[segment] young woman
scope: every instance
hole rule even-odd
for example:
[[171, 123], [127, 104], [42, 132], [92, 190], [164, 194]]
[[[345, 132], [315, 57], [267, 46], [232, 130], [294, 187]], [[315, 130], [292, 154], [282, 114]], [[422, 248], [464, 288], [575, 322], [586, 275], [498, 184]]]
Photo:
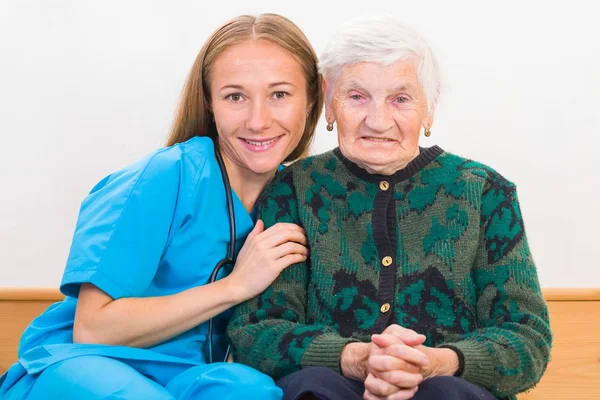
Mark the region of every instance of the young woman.
[[[83, 201], [61, 287], [67, 299], [50, 307], [27, 328], [21, 340], [19, 360], [0, 380], [0, 397], [4, 399], [80, 398], [91, 399], [121, 398], [128, 399], [248, 398], [279, 399], [282, 394], [271, 378], [248, 367], [233, 363], [209, 363], [211, 357], [222, 362], [227, 344], [225, 332], [230, 307], [260, 294], [287, 266], [307, 259], [305, 232], [297, 225], [281, 223], [265, 230], [262, 221], [253, 222], [254, 206], [265, 185], [271, 180], [282, 162], [295, 160], [308, 149], [323, 103], [316, 55], [303, 33], [290, 21], [279, 15], [266, 14], [255, 17], [240, 15], [213, 32], [198, 55], [188, 79], [168, 146], [100, 181]], [[234, 266], [227, 265], [214, 283], [209, 283], [216, 264], [226, 256], [230, 240], [230, 219], [235, 222], [238, 255]], [[230, 206], [228, 200], [224, 176], [231, 184]], [[215, 327], [209, 336], [209, 320], [213, 317]]]

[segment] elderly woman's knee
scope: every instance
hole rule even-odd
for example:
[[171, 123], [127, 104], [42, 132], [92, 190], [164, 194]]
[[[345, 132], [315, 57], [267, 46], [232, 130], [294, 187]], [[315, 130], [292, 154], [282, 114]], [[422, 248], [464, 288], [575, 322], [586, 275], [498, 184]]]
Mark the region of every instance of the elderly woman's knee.
[[329, 368], [325, 367], [311, 367], [307, 368], [304, 368], [285, 377], [278, 381], [277, 384], [282, 387], [294, 387], [298, 386], [309, 387], [320, 387], [342, 379], [342, 376]]
[[419, 385], [419, 388], [412, 400], [432, 400], [436, 399], [455, 400], [493, 400], [497, 399], [486, 390], [472, 383], [460, 378], [451, 376], [441, 376], [439, 377], [431, 378], [424, 381]]
[[295, 372], [278, 381], [277, 385], [283, 389], [284, 393], [284, 400], [293, 399], [305, 400], [320, 399], [336, 400], [340, 399], [347, 400], [362, 399], [362, 395], [364, 391], [364, 387], [363, 383], [346, 378], [334, 371], [326, 367], [310, 367]]

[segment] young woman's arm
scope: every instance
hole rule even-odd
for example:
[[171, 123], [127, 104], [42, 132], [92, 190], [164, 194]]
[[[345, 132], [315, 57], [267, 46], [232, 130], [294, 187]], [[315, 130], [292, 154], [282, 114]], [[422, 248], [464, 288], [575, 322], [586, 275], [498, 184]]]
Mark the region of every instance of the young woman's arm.
[[239, 254], [235, 267], [229, 276], [213, 283], [189, 289], [169, 296], [142, 298], [126, 297], [115, 300], [93, 284], [86, 283], [81, 286], [74, 324], [73, 341], [80, 343], [93, 343], [139, 347], [149, 347], [165, 341], [202, 323], [235, 305], [253, 297], [265, 290], [285, 267], [304, 261], [307, 255], [306, 240], [303, 229], [293, 224], [281, 223], [263, 231], [264, 227], [262, 221], [258, 221]]

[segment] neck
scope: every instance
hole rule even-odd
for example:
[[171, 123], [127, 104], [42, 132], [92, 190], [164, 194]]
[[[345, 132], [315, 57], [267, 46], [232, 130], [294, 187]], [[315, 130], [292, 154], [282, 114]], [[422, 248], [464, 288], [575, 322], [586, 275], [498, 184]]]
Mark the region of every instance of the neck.
[[[421, 170], [434, 160], [438, 156], [445, 152], [437, 146], [433, 146], [433, 147], [425, 149], [402, 168], [398, 169], [394, 173], [387, 176], [386, 180], [389, 180], [393, 182], [399, 182], [407, 179]], [[370, 172], [360, 165], [346, 158], [339, 147], [333, 150], [334, 155], [356, 176], [362, 179], [373, 182], [377, 182], [382, 179], [383, 175], [381, 171], [374, 173]]]
[[357, 163], [360, 167], [366, 170], [371, 174], [377, 174], [390, 176], [402, 170], [420, 154], [420, 148], [417, 146], [414, 154], [410, 155], [402, 160], [399, 161], [393, 165], [389, 165], [383, 166], [379, 168], [373, 168], [366, 164], [362, 164]]
[[246, 210], [250, 213], [253, 209], [259, 197], [266, 186], [270, 182], [276, 172], [274, 171], [262, 174], [258, 174], [254, 172], [228, 161], [226, 157], [224, 157], [224, 161], [231, 187], [242, 202]]

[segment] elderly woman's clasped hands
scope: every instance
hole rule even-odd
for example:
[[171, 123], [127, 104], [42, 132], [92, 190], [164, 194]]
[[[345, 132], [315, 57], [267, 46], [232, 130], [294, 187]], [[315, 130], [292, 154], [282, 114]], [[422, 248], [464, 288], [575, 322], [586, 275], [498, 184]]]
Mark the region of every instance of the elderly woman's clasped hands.
[[372, 341], [370, 345], [366, 366], [365, 393], [363, 398], [367, 400], [392, 399], [409, 399], [413, 397], [426, 372], [430, 362], [429, 357], [419, 348], [425, 340], [425, 336], [396, 325], [391, 325], [381, 334], [372, 336]]
[[453, 375], [458, 368], [458, 360], [455, 352], [449, 349], [423, 346], [426, 336], [394, 324], [388, 327], [380, 334], [372, 335], [370, 343], [351, 343], [345, 346], [341, 359], [342, 372], [344, 376], [364, 381], [365, 385], [364, 400], [396, 400], [411, 399], [418, 389], [418, 385], [425, 379], [434, 376]]

